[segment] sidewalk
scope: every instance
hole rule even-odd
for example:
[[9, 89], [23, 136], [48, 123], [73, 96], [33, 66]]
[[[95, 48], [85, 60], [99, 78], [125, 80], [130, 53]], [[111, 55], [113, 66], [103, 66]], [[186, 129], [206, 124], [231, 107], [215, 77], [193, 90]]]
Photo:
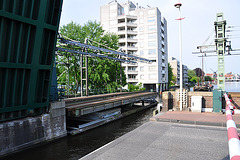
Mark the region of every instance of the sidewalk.
[[171, 123], [167, 122], [152, 122], [154, 121], [146, 123], [134, 130], [105, 145], [91, 153], [80, 159], [81, 160], [191, 160], [195, 159], [214, 160], [229, 160], [228, 145], [228, 141], [226, 128], [222, 127], [204, 126], [191, 125]]
[[[159, 114], [155, 116], [150, 119], [152, 121], [169, 122], [176, 123], [180, 123], [189, 124], [200, 125], [219, 126], [226, 127], [226, 115], [221, 113], [205, 112], [199, 113], [193, 112], [175, 111], [167, 111], [169, 112], [164, 112]], [[234, 116], [233, 114], [233, 119], [236, 124], [237, 128], [240, 128], [240, 114], [235, 114]]]

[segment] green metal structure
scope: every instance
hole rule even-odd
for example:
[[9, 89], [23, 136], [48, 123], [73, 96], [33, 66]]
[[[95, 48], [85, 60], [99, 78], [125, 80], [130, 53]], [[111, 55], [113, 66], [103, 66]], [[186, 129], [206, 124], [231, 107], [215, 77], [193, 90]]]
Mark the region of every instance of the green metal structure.
[[222, 112], [222, 101], [223, 97], [222, 99], [223, 95], [223, 91], [220, 89], [214, 89], [213, 92], [213, 112]]
[[44, 113], [48, 110], [49, 102], [50, 83], [52, 74], [53, 62], [55, 53], [56, 39], [59, 23], [62, 5], [62, 0], [1, 0], [0, 3], [0, 122]]
[[217, 16], [217, 21], [214, 22], [215, 27], [216, 39], [215, 38], [216, 49], [218, 57], [218, 89], [222, 89], [220, 90], [225, 91], [225, 74], [224, 61], [224, 57], [226, 45], [225, 31], [226, 29], [226, 20], [224, 20], [223, 15], [223, 13], [218, 13]]

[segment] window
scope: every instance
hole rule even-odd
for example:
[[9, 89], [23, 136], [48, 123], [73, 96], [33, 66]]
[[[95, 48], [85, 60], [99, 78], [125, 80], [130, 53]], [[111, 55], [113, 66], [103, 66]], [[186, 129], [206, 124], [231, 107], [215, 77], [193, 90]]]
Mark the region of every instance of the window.
[[151, 47], [155, 47], [156, 45], [156, 41], [150, 41], [149, 43], [148, 41], [148, 46]]
[[156, 66], [149, 66], [149, 71], [156, 71]]
[[141, 81], [142, 80], [144, 79], [144, 75], [141, 74], [140, 77]]
[[148, 39], [156, 39], [156, 34], [152, 33], [154, 34], [148, 34]]
[[149, 23], [154, 22], [155, 22], [155, 17], [149, 17], [148, 20]]
[[154, 25], [150, 25], [149, 27], [148, 25], [148, 30], [151, 31], [152, 31], [156, 30], [156, 26]]
[[157, 75], [155, 74], [149, 74], [149, 79], [152, 80], [156, 79], [157, 77]]
[[144, 71], [144, 66], [141, 66], [140, 69], [140, 71]]
[[144, 51], [142, 49], [140, 52], [140, 55], [144, 55]]
[[156, 49], [150, 49], [152, 50], [148, 50], [148, 54], [151, 55], [156, 55]]

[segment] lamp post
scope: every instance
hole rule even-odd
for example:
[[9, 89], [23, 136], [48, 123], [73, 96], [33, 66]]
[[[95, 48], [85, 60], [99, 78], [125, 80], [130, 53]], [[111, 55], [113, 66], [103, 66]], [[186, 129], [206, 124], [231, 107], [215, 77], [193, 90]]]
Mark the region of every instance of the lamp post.
[[179, 41], [180, 57], [180, 93], [179, 97], [180, 101], [180, 111], [182, 111], [183, 107], [183, 100], [182, 102], [183, 98], [182, 96], [183, 88], [183, 75], [182, 60], [182, 42], [181, 27], [181, 20], [185, 18], [181, 18], [181, 14], [180, 9], [182, 5], [180, 2], [180, 0], [178, 1], [179, 2], [174, 5], [174, 6], [179, 9], [179, 18], [175, 20], [179, 20]]

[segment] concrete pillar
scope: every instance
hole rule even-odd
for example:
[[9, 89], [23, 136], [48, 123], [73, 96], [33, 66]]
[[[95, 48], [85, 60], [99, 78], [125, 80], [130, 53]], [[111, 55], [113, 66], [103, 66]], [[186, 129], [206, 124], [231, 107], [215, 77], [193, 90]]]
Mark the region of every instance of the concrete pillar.
[[159, 89], [160, 85], [158, 84], [156, 84], [156, 92], [160, 93], [159, 92], [160, 90]]

